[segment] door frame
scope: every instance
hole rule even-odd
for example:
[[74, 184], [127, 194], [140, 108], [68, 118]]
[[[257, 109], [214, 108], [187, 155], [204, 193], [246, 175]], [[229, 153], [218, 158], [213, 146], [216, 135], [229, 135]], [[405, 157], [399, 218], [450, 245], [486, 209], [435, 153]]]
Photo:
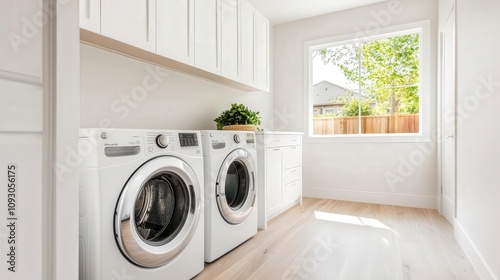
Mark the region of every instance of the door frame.
[[[456, 5], [454, 2], [445, 13], [440, 13], [440, 15], [446, 15], [445, 19], [439, 27], [439, 58], [438, 60], [439, 66], [438, 90], [439, 88], [438, 107], [438, 149], [439, 147], [438, 156], [438, 210], [453, 226], [456, 215], [457, 194], [456, 191], [456, 168], [457, 164], [456, 149], [456, 128], [457, 124], [456, 115]], [[452, 135], [446, 135], [446, 124], [447, 126], [445, 107], [446, 109], [446, 99], [444, 86], [445, 82], [445, 68], [444, 61], [445, 57], [444, 34], [445, 27], [450, 23], [450, 20], [453, 20], [454, 28], [454, 59], [454, 63], [452, 69], [455, 72], [454, 77], [454, 89], [453, 91], [455, 103], [455, 114], [454, 123], [455, 131], [452, 137], [455, 139], [454, 148], [454, 179], [454, 197], [452, 213], [452, 219], [448, 216], [445, 207], [444, 185], [445, 179], [445, 147], [447, 139]]]
[[78, 280], [79, 220], [79, 189], [78, 158], [74, 158], [78, 153], [78, 133], [80, 125], [80, 40], [79, 17], [79, 0], [42, 0], [43, 7], [39, 7], [39, 12], [46, 19], [39, 34], [43, 37], [43, 105], [43, 185], [42, 190], [43, 248], [41, 253], [43, 257], [43, 274], [40, 279], [65, 280]]

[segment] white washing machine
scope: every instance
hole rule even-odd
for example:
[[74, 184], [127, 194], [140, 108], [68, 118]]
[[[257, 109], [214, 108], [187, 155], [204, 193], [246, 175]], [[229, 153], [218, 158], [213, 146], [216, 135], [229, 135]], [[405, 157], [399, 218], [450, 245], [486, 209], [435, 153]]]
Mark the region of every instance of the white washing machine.
[[250, 238], [257, 233], [257, 205], [256, 201], [257, 183], [257, 165], [255, 136], [254, 132], [249, 132], [210, 130], [212, 131], [201, 131], [203, 147], [205, 168], [205, 262], [211, 262], [222, 256]]
[[204, 266], [203, 251], [204, 253], [203, 157], [200, 133], [195, 131], [103, 129], [81, 129], [80, 134], [80, 257], [79, 280], [159, 279], [190, 279], [203, 270]]

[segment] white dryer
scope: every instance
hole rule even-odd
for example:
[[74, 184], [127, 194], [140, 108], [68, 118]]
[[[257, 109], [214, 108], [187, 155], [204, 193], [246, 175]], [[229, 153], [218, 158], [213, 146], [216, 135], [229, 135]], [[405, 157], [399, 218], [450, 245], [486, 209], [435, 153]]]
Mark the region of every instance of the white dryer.
[[80, 249], [79, 280], [137, 279], [190, 279], [203, 270], [204, 266], [203, 253], [204, 249], [203, 166], [203, 159], [200, 132], [191, 131], [103, 129], [81, 129], [80, 134]]
[[211, 262], [233, 249], [253, 236], [257, 233], [257, 212], [256, 193], [257, 171], [255, 133], [251, 132], [209, 130], [211, 131], [201, 131], [204, 155], [205, 173], [205, 262]]

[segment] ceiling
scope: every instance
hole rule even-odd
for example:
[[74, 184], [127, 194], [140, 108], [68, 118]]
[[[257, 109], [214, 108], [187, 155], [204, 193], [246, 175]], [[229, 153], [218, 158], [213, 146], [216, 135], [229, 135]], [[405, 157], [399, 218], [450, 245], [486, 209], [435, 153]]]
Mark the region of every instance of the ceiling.
[[354, 8], [380, 2], [387, 1], [385, 0], [248, 0], [254, 7], [270, 20], [271, 25], [275, 25], [321, 15]]

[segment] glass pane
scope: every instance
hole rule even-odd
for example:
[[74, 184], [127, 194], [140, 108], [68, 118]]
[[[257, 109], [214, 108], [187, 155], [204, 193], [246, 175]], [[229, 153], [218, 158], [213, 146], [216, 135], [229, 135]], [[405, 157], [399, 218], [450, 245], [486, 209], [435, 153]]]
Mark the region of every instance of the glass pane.
[[175, 174], [165, 173], [146, 182], [142, 187], [134, 205], [134, 215], [137, 232], [145, 242], [152, 244], [159, 245], [166, 244], [176, 236], [181, 229], [185, 222], [189, 208], [189, 201], [186, 187], [182, 180]]
[[361, 47], [362, 74], [360, 78], [360, 82], [364, 90], [371, 109], [370, 114], [362, 117], [362, 133], [371, 134], [404, 133], [419, 133], [419, 71], [420, 65], [419, 34], [409, 34], [411, 35], [397, 36], [364, 43]]
[[313, 127], [314, 125], [313, 134], [318, 135], [345, 134], [359, 134], [358, 108], [359, 90], [358, 78], [359, 68], [359, 46], [356, 44], [345, 45], [319, 49], [313, 52]]
[[236, 210], [242, 207], [245, 202], [248, 195], [249, 185], [246, 169], [242, 163], [235, 161], [229, 166], [228, 171], [226, 176], [225, 189], [225, 194], [226, 200], [228, 204], [231, 209]]

